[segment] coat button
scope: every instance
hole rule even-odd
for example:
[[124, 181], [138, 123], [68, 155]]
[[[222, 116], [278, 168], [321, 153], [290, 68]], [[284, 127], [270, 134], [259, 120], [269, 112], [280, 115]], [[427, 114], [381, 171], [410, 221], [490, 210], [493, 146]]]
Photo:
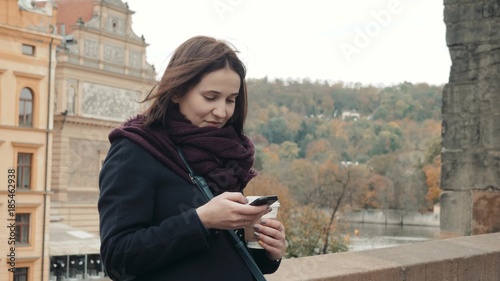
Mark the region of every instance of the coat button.
[[218, 236], [220, 232], [220, 231], [216, 229], [212, 229], [211, 232], [212, 236]]

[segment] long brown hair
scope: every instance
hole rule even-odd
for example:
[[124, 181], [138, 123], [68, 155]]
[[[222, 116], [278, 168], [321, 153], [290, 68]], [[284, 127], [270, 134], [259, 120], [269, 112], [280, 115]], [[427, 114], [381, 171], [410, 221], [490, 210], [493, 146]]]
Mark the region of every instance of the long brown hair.
[[145, 125], [149, 126], [155, 123], [159, 123], [165, 126], [165, 122], [168, 118], [168, 110], [176, 110], [176, 104], [172, 102], [172, 98], [184, 96], [199, 83], [204, 76], [219, 69], [228, 68], [236, 72], [240, 78], [240, 86], [239, 93], [236, 99], [234, 114], [226, 124], [225, 126], [233, 126], [237, 133], [243, 134], [243, 128], [247, 113], [247, 91], [245, 79], [246, 71], [245, 67], [241, 60], [236, 56], [236, 50], [227, 43], [211, 37], [203, 36], [197, 36], [189, 39], [180, 45], [175, 51], [158, 85], [157, 91], [151, 91], [142, 102], [152, 102], [145, 112]]

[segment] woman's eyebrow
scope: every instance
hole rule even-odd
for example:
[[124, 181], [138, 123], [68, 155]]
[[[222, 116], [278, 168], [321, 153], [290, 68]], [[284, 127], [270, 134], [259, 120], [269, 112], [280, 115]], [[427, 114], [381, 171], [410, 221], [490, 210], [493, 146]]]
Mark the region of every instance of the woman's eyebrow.
[[[211, 93], [219, 95], [223, 94], [222, 93], [218, 91], [214, 90], [205, 90], [207, 91], [203, 91], [203, 93]], [[239, 92], [234, 93], [230, 94], [230, 96], [238, 96], [239, 94]]]

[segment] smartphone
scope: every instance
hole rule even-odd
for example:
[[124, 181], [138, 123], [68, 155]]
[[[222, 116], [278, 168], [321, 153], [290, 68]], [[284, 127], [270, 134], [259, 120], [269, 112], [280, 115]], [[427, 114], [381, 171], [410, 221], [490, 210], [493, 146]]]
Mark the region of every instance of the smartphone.
[[257, 206], [266, 205], [264, 204], [270, 205], [277, 201], [278, 199], [279, 198], [275, 195], [271, 195], [273, 196], [264, 196], [257, 198], [253, 201], [249, 203], [249, 205], [253, 206]]

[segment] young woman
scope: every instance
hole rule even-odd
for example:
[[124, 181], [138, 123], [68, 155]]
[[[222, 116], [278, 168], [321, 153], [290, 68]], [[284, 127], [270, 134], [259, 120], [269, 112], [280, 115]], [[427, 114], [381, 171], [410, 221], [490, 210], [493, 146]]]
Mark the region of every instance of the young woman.
[[[145, 100], [149, 105], [144, 114], [138, 115], [110, 133], [111, 146], [100, 174], [100, 198], [98, 204], [100, 216], [101, 253], [106, 271], [113, 280], [243, 280], [253, 280], [251, 272], [224, 230], [237, 230], [258, 219], [270, 210], [269, 206], [249, 206], [242, 192], [246, 185], [256, 174], [252, 167], [254, 159], [254, 145], [243, 132], [247, 109], [247, 95], [245, 79], [246, 70], [236, 53], [228, 44], [209, 37], [197, 36], [186, 41], [176, 49], [155, 92], [151, 92]], [[252, 256], [263, 273], [271, 273], [277, 270], [286, 247], [284, 226], [278, 221], [269, 219], [253, 226], [263, 250], [250, 249]], [[176, 148], [182, 151], [188, 163], [197, 175], [204, 177], [214, 195], [213, 199], [207, 202], [196, 185], [192, 183], [187, 169]], [[241, 231], [237, 231], [239, 238], [245, 241]]]

